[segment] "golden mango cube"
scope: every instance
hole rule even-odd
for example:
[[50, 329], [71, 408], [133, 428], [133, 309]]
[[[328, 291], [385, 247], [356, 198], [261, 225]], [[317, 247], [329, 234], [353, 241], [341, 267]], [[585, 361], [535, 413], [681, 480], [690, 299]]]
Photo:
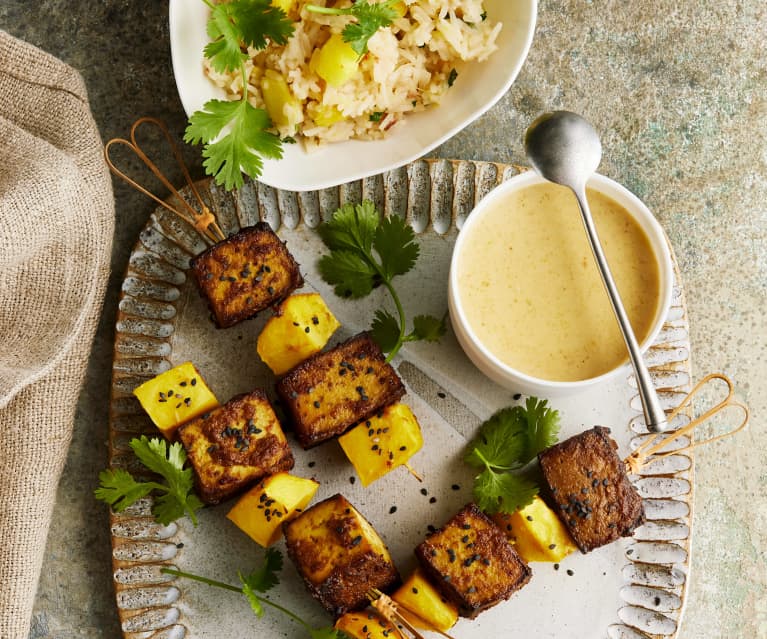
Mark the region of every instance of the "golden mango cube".
[[456, 606], [444, 598], [440, 593], [426, 578], [420, 570], [416, 569], [392, 595], [392, 599], [408, 612], [414, 615], [406, 614], [405, 616], [410, 623], [416, 627], [424, 629], [435, 629], [445, 632], [458, 622], [458, 610]]
[[138, 386], [133, 393], [156, 426], [168, 440], [172, 440], [178, 426], [218, 406], [218, 401], [203, 379], [196, 367], [189, 361], [167, 371]]
[[277, 376], [283, 374], [322, 349], [340, 324], [328, 308], [319, 294], [314, 293], [292, 295], [277, 307], [274, 315], [265, 325], [257, 340], [257, 351], [260, 357]]
[[292, 126], [303, 120], [303, 111], [301, 103], [292, 93], [285, 78], [278, 72], [271, 69], [266, 69], [261, 80], [261, 89], [266, 109], [272, 122], [277, 126]]
[[286, 472], [279, 472], [264, 480], [243, 495], [226, 516], [244, 532], [260, 545], [266, 547], [276, 542], [281, 536], [281, 524], [299, 515], [313, 497], [319, 486], [316, 481], [291, 475]]
[[384, 619], [377, 613], [370, 611], [364, 611], [360, 612], [352, 612], [342, 615], [335, 623], [335, 628], [344, 632], [355, 639], [389, 639], [396, 638], [398, 634], [389, 622]]
[[328, 105], [320, 103], [313, 104], [306, 109], [317, 126], [328, 127], [344, 119], [343, 113], [333, 104]]
[[423, 445], [421, 430], [415, 416], [407, 405], [398, 403], [388, 406], [375, 416], [362, 422], [337, 439], [345, 453], [357, 472], [363, 485], [367, 486], [397, 467], [406, 463]]
[[340, 86], [351, 80], [358, 71], [360, 57], [348, 42], [344, 41], [341, 34], [333, 34], [320, 49], [315, 50], [310, 61], [310, 69], [318, 75], [330, 85], [336, 87]]
[[536, 496], [531, 504], [510, 515], [505, 513], [496, 513], [492, 518], [506, 534], [513, 543], [516, 550], [526, 561], [557, 562], [575, 550], [576, 546], [566, 529], [557, 516], [540, 497]]

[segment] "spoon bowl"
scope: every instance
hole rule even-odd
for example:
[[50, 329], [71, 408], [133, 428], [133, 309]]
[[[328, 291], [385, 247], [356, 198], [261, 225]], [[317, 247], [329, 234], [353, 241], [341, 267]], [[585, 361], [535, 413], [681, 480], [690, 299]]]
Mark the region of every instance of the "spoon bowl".
[[662, 432], [668, 428], [667, 420], [648, 370], [642, 358], [641, 351], [600, 243], [586, 197], [586, 183], [596, 170], [601, 159], [602, 150], [599, 136], [590, 123], [575, 113], [564, 111], [544, 113], [530, 125], [525, 136], [525, 148], [527, 156], [534, 168], [543, 178], [571, 189], [577, 200], [592, 251], [629, 353], [629, 358], [635, 373], [646, 425], [651, 432]]

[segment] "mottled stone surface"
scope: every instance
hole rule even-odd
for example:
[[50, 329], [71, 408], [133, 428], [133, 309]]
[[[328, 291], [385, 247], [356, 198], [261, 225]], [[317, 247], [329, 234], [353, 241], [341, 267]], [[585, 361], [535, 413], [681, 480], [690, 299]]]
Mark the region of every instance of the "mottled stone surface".
[[[677, 254], [687, 294], [695, 375], [721, 369], [737, 380], [738, 392], [752, 407], [752, 426], [747, 433], [697, 453], [692, 572], [688, 605], [680, 638], [767, 637], [767, 435], [761, 425], [767, 413], [767, 323], [763, 310], [767, 304], [767, 15], [763, 0], [678, 2], [655, 0], [633, 3], [543, 0], [532, 52], [515, 85], [493, 110], [433, 153], [437, 156], [524, 163], [521, 139], [525, 126], [544, 109], [564, 108], [582, 113], [598, 126], [606, 153], [600, 171], [628, 186], [647, 202], [666, 229]], [[117, 221], [110, 287], [77, 414], [75, 434], [60, 489], [31, 634], [31, 638], [120, 637], [111, 584], [107, 513], [91, 496], [106, 457], [108, 387], [118, 286], [133, 244], [153, 205], [116, 181]], [[124, 134], [139, 115], [161, 116], [179, 136], [186, 121], [175, 91], [168, 48], [167, 3], [102, 0], [95, 2], [3, 0], [0, 4], [0, 27], [58, 56], [81, 71], [88, 86], [92, 107], [104, 139]], [[185, 152], [192, 166], [199, 167], [199, 154], [191, 148]], [[168, 170], [178, 184], [180, 172]]]

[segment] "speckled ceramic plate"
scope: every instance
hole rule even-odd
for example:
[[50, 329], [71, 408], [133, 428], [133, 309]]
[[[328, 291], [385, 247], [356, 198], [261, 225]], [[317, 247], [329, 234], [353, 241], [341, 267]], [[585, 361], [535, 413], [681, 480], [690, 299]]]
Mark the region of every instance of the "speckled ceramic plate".
[[[693, 461], [690, 453], [679, 453], [648, 467], [643, 475], [632, 478], [645, 501], [648, 520], [633, 536], [585, 555], [571, 554], [556, 571], [552, 564], [534, 563], [532, 581], [511, 599], [471, 621], [461, 620], [450, 633], [459, 639], [512, 636], [565, 639], [675, 637], [684, 604], [689, 560]], [[216, 330], [187, 272], [190, 258], [206, 247], [194, 231], [163, 209], [157, 209], [141, 233], [124, 280], [116, 330], [110, 425], [111, 465], [140, 472], [127, 444], [134, 435], [157, 433], [130, 392], [140, 383], [180, 362], [193, 360], [220, 399], [261, 386], [271, 392], [274, 380], [255, 352], [255, 340], [266, 318], [258, 318], [226, 330]], [[401, 280], [404, 305], [412, 312], [442, 314], [446, 308], [447, 274], [454, 238], [475, 202], [498, 182], [518, 172], [513, 167], [487, 163], [439, 160], [414, 162], [401, 169], [331, 189], [304, 193], [280, 191], [252, 182], [233, 195], [206, 181], [198, 186], [215, 211], [226, 234], [263, 219], [274, 227], [302, 265], [308, 289], [320, 292], [343, 324], [334, 342], [369, 326], [374, 309], [387, 302], [382, 291], [356, 303], [338, 299], [318, 277], [315, 264], [322, 247], [313, 229], [342, 203], [370, 198], [388, 215], [404, 215], [419, 235], [422, 251], [415, 271]], [[461, 461], [464, 445], [481, 422], [499, 407], [515, 403], [512, 394], [491, 383], [473, 367], [449, 332], [440, 344], [409, 344], [394, 361], [409, 390], [406, 398], [421, 422], [426, 445], [410, 462], [425, 476], [422, 485], [401, 468], [366, 489], [351, 480], [355, 473], [334, 441], [306, 452], [294, 445], [296, 474], [316, 477], [321, 483], [318, 500], [340, 491], [365, 514], [385, 539], [403, 575], [414, 566], [413, 548], [424, 538], [429, 525], [439, 526], [470, 499], [471, 472]], [[277, 638], [303, 636], [303, 630], [276, 613], [256, 620], [243, 597], [196, 583], [176, 580], [159, 572], [166, 565], [237, 584], [237, 570], [250, 571], [260, 560], [264, 552], [224, 517], [231, 503], [202, 511], [197, 529], [186, 519], [165, 527], [152, 522], [149, 499], [145, 498], [123, 513], [111, 515], [114, 574], [118, 608], [125, 639]], [[576, 397], [554, 400], [563, 417], [563, 438], [596, 424], [609, 425], [624, 457], [646, 437], [633, 378], [613, 381]], [[682, 291], [678, 284], [664, 329], [646, 357], [666, 408], [676, 407], [690, 387], [689, 335]], [[307, 594], [289, 562], [274, 595], [317, 626], [331, 622]], [[680, 448], [688, 442], [679, 437], [668, 448]], [[682, 414], [673, 429], [690, 420]]]

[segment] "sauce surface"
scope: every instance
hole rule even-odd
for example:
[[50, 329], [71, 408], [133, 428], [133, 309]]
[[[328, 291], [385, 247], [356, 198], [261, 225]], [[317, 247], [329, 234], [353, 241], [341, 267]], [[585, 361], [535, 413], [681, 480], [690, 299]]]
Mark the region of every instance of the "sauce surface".
[[[552, 381], [578, 381], [606, 373], [628, 359], [627, 351], [589, 245], [574, 195], [564, 187], [546, 183], [526, 187], [497, 200], [472, 227], [457, 259], [458, 275], [457, 292], [470, 326], [483, 345], [504, 363], [528, 375]], [[588, 188], [587, 195], [600, 240], [638, 341], [642, 343], [649, 334], [659, 304], [660, 283], [658, 262], [646, 234], [625, 208], [604, 194]]]

